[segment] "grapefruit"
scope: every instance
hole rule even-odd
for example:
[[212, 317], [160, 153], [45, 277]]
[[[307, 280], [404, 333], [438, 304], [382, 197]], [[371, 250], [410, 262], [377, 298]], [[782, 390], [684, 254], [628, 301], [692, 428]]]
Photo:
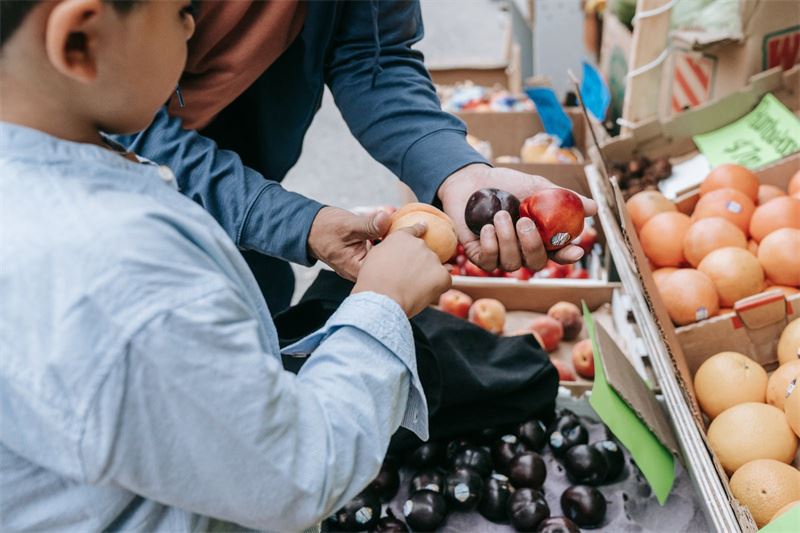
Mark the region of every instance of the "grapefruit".
[[678, 270], [677, 268], [673, 267], [664, 267], [653, 270], [653, 277], [656, 285], [661, 291], [661, 285], [666, 279], [669, 275]]
[[739, 228], [724, 218], [718, 217], [713, 217], [695, 221], [689, 229], [683, 241], [683, 250], [686, 260], [695, 268], [706, 255], [717, 249], [727, 247], [735, 247], [747, 249], [748, 245], [746, 236]]
[[726, 472], [730, 475], [748, 462], [759, 459], [772, 459], [788, 464], [792, 461], [797, 449], [797, 438], [788, 423], [783, 411], [773, 406], [761, 403], [748, 402], [735, 405], [719, 414], [710, 424], [707, 434], [709, 445], [716, 455]]
[[738, 190], [749, 197], [754, 202], [758, 197], [760, 181], [757, 175], [745, 167], [733, 164], [723, 164], [713, 169], [707, 176], [700, 186], [700, 195], [703, 196], [715, 190], [726, 188], [730, 188]]
[[757, 205], [762, 205], [773, 199], [778, 197], [787, 196], [785, 192], [779, 188], [773, 185], [761, 184], [759, 188]]
[[800, 193], [800, 170], [798, 170], [792, 177], [789, 182], [788, 187], [788, 194], [793, 196]]
[[694, 385], [698, 402], [702, 410], [709, 418], [713, 419], [727, 409], [735, 405], [748, 402], [765, 402], [768, 380], [766, 371], [757, 363], [741, 353], [728, 351], [719, 353], [704, 361], [697, 371], [694, 377]]
[[763, 239], [759, 245], [758, 252], [758, 260], [769, 280], [776, 285], [787, 285], [796, 287], [800, 286], [800, 229], [788, 228], [783, 228], [772, 232]]
[[755, 209], [754, 201], [739, 190], [727, 188], [714, 190], [701, 197], [696, 206], [692, 218], [696, 220], [713, 217], [724, 217], [741, 229], [744, 233], [748, 235], [750, 220]]
[[796, 318], [786, 326], [780, 336], [777, 349], [779, 364], [784, 365], [800, 359], [800, 318]]
[[800, 437], [800, 377], [796, 376], [789, 382], [786, 391], [784, 409], [786, 420], [796, 435]]
[[776, 230], [783, 228], [789, 228], [800, 229], [800, 199], [795, 198], [788, 196], [784, 196], [770, 201], [767, 205], [762, 205], [756, 208], [750, 221], [749, 231], [752, 238], [759, 242], [765, 237]]
[[645, 223], [639, 235], [645, 255], [658, 267], [664, 267], [668, 266], [677, 267], [685, 262], [683, 251], [683, 241], [691, 225], [691, 220], [686, 214], [675, 212], [664, 212], [655, 215]]
[[746, 250], [733, 247], [726, 247], [711, 252], [698, 264], [698, 270], [707, 275], [713, 282], [719, 296], [720, 305], [724, 307], [734, 307], [735, 302], [741, 299], [761, 292], [764, 284], [764, 273], [758, 260]]
[[734, 473], [730, 480], [730, 486], [734, 497], [748, 509], [759, 527], [765, 526], [775, 515], [782, 508], [794, 501], [800, 499], [800, 472], [793, 467], [778, 461], [766, 459], [752, 461], [745, 464]]
[[631, 219], [637, 232], [640, 232], [645, 223], [654, 216], [660, 213], [670, 211], [677, 211], [676, 206], [658, 191], [642, 191], [632, 196], [626, 203]]
[[779, 366], [770, 376], [768, 381], [766, 399], [768, 403], [780, 409], [784, 409], [787, 388], [791, 380], [800, 375], [800, 359], [798, 359]]
[[685, 325], [712, 317], [718, 313], [719, 305], [716, 289], [711, 279], [702, 272], [692, 269], [680, 269], [672, 273], [662, 281], [659, 290], [670, 317], [676, 325]]
[[770, 521], [772, 521], [776, 519], [787, 512], [795, 507], [795, 506], [800, 505], [800, 500], [798, 500], [790, 503], [783, 507], [774, 514]]

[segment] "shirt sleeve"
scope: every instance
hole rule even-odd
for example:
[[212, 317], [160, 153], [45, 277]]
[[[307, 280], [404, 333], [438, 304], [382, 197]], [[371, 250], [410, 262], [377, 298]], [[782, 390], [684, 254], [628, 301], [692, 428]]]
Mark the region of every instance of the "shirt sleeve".
[[[411, 47], [423, 37], [423, 25], [419, 1], [394, 1], [377, 2], [355, 1], [345, 2], [339, 26], [334, 37], [325, 75], [337, 105], [350, 129], [367, 151], [413, 189], [420, 201], [432, 203], [440, 185], [450, 174], [471, 163], [489, 163], [466, 142], [466, 126], [456, 117], [443, 111], [420, 52]], [[380, 44], [376, 44], [376, 31]]]
[[251, 250], [303, 265], [314, 263], [308, 256], [307, 239], [311, 224], [323, 205], [299, 194], [285, 190], [279, 183], [266, 179], [259, 173], [245, 166], [237, 154], [231, 151], [219, 149], [215, 142], [195, 132], [183, 129], [180, 119], [170, 116], [165, 108], [161, 108], [148, 129], [135, 135], [113, 137], [128, 149], [159, 164], [169, 166], [175, 173], [180, 191], [202, 206], [214, 217], [240, 249]]
[[378, 472], [392, 434], [404, 420], [423, 437], [427, 437], [427, 412], [415, 365], [412, 335], [408, 321], [394, 301], [371, 293], [349, 297], [321, 331], [295, 346], [294, 352], [314, 348], [309, 360], [297, 377], [283, 370], [277, 358], [267, 352], [265, 335], [243, 301], [230, 289], [222, 288], [150, 320], [131, 340], [127, 356], [108, 373], [88, 412], [80, 448], [86, 481], [118, 485], [152, 500], [249, 527], [274, 531], [298, 531], [315, 523], [341, 506], [366, 486]]

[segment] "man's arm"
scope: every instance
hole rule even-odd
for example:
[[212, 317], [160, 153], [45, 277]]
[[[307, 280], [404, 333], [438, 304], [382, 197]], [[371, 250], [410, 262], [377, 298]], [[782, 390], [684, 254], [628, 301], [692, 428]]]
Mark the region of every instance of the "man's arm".
[[154, 318], [132, 339], [127, 356], [112, 369], [95, 396], [79, 446], [86, 482], [117, 485], [159, 502], [250, 527], [272, 531], [300, 531], [331, 513], [363, 489], [377, 474], [391, 435], [402, 424], [427, 439], [427, 406], [417, 374], [411, 328], [401, 308], [389, 298], [368, 292], [349, 297], [319, 333], [295, 347], [295, 351], [314, 351], [298, 376], [284, 371], [266, 344], [251, 311], [233, 289], [221, 288]]
[[134, 136], [119, 136], [115, 139], [132, 151], [159, 164], [168, 166], [175, 172], [181, 192], [203, 206], [221, 225], [240, 249], [251, 250], [308, 266], [312, 261], [308, 254], [307, 237], [313, 221], [322, 207], [320, 203], [284, 189], [278, 183], [266, 179], [255, 171], [243, 165], [238, 155], [233, 152], [219, 149], [215, 142], [195, 132], [183, 129], [180, 120], [168, 115], [166, 108], [161, 108], [148, 129]]
[[[340, 26], [336, 30], [325, 74], [326, 80], [349, 128], [371, 155], [386, 166], [412, 188], [420, 201], [433, 202], [439, 185], [454, 172], [470, 164], [487, 162], [465, 140], [466, 128], [462, 121], [440, 109], [440, 103], [424, 63], [422, 54], [411, 47], [424, 36], [420, 7], [418, 1], [385, 1], [379, 2], [349, 1], [344, 3]], [[378, 32], [380, 41], [379, 72], [375, 75], [377, 45], [373, 30], [373, 4], [377, 5]]]

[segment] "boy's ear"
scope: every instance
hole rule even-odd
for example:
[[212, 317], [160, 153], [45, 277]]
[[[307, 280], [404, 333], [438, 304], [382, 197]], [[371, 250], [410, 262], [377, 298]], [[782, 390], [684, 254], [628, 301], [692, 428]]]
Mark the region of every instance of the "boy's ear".
[[82, 82], [92, 82], [97, 76], [97, 44], [101, 15], [105, 7], [102, 0], [62, 0], [53, 8], [48, 17], [45, 33], [45, 43], [47, 56], [54, 68], [64, 75]]

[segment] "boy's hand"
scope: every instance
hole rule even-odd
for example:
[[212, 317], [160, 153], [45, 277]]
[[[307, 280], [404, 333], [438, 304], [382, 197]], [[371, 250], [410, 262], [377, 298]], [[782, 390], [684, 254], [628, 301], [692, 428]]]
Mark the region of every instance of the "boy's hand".
[[370, 246], [369, 241], [382, 238], [391, 226], [390, 216], [383, 210], [369, 216], [359, 216], [345, 210], [333, 207], [324, 207], [319, 211], [312, 224], [308, 237], [308, 246], [311, 256], [325, 263], [343, 278], [355, 281]]
[[430, 250], [421, 238], [427, 229], [422, 223], [394, 232], [379, 244], [370, 250], [362, 266], [352, 293], [370, 291], [390, 297], [398, 303], [409, 318], [417, 314], [427, 306], [436, 301], [441, 294], [451, 287], [451, 276], [440, 262], [436, 254]]
[[[513, 271], [525, 266], [535, 271], [541, 270], [546, 264], [548, 255], [533, 222], [527, 218], [521, 218], [515, 226], [509, 216], [504, 211], [497, 215], [493, 225], [482, 231], [480, 237], [473, 234], [466, 225], [464, 215], [467, 200], [475, 190], [486, 187], [494, 187], [511, 193], [521, 200], [539, 190], [555, 187], [553, 183], [545, 178], [505, 168], [493, 168], [480, 164], [473, 164], [465, 167], [449, 176], [439, 188], [438, 195], [444, 210], [454, 221], [458, 237], [471, 261], [485, 270], [490, 271], [498, 267], [507, 271]], [[577, 246], [569, 245], [550, 254], [550, 258], [559, 263], [574, 263], [582, 257], [583, 251]], [[581, 197], [586, 217], [597, 213], [597, 205], [593, 200]]]

